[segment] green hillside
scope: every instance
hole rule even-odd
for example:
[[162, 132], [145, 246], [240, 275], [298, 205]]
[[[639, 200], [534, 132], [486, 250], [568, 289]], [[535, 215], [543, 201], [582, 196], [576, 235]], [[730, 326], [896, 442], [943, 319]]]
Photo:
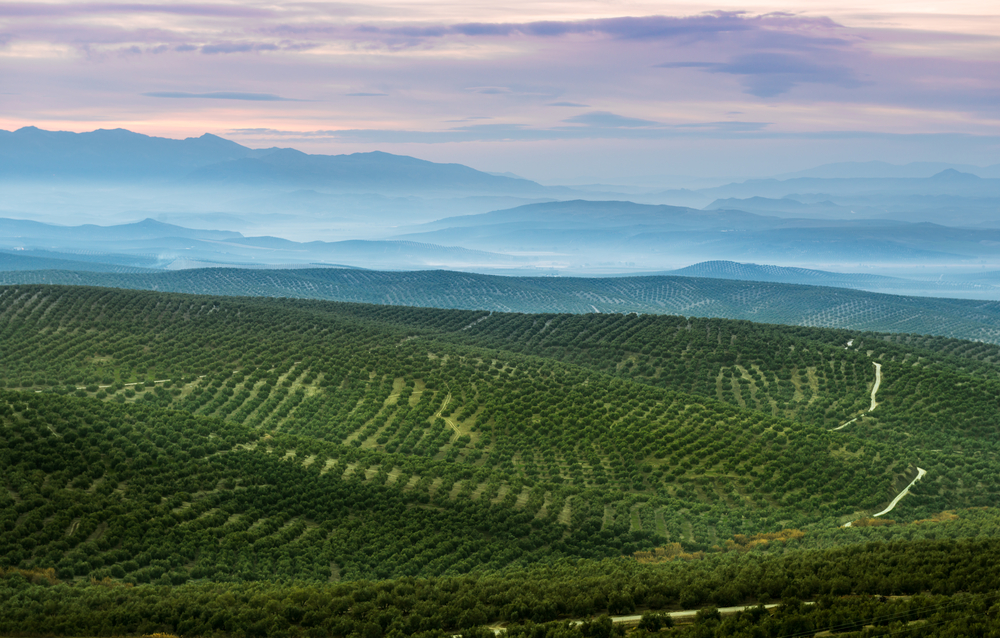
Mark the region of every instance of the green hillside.
[[889, 295], [842, 288], [676, 276], [589, 278], [555, 277], [507, 277], [446, 271], [388, 272], [318, 268], [299, 270], [256, 270], [212, 268], [154, 273], [106, 273], [55, 271], [0, 272], [0, 284], [40, 284], [83, 285], [197, 294], [315, 299], [392, 305], [534, 313], [640, 313], [741, 319], [759, 322], [885, 332], [935, 335], [993, 343], [1000, 343], [1000, 302]]
[[[41, 633], [104, 635], [166, 631], [187, 635], [435, 635], [497, 622], [545, 622], [596, 614], [856, 592], [954, 595], [960, 587], [938, 585], [917, 566], [958, 562], [973, 538], [987, 556], [998, 528], [1000, 347], [955, 340], [659, 315], [528, 315], [285, 299], [215, 297], [83, 287], [26, 285], [0, 288], [0, 593], [16, 603], [0, 613], [0, 634], [38, 625], [41, 608], [60, 618]], [[915, 479], [918, 467], [926, 472], [889, 516], [896, 526], [867, 527], [865, 522]], [[860, 581], [848, 556], [862, 545], [873, 576]], [[886, 547], [902, 544], [907, 568], [891, 577]], [[975, 573], [979, 594], [991, 591], [987, 575]], [[553, 625], [531, 635], [584, 631]]]

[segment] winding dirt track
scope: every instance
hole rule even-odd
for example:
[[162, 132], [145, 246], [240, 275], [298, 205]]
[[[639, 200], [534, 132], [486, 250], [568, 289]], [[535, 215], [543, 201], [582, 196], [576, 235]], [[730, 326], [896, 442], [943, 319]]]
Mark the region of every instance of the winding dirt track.
[[857, 417], [837, 427], [832, 429], [831, 431], [838, 431], [857, 421]]
[[[917, 467], [917, 475], [889, 504], [884, 510], [872, 515], [872, 518], [880, 517], [892, 511], [904, 496], [905, 497], [916, 482], [923, 478], [927, 473], [924, 469]], [[881, 369], [881, 364], [877, 362], [873, 362], [876, 370], [876, 378], [871, 393], [871, 405], [867, 412], [871, 412], [879, 405], [876, 398], [882, 380]], [[837, 431], [857, 421], [857, 417], [831, 430], [832, 431]], [[849, 522], [842, 527], [849, 527], [853, 524]]]
[[868, 411], [870, 412], [874, 410], [878, 405], [876, 398], [876, 394], [880, 386], [881, 382], [881, 364], [877, 362], [873, 362], [876, 369], [876, 379], [871, 394], [871, 406]]
[[879, 517], [892, 511], [902, 498], [908, 494], [913, 485], [927, 474], [927, 473], [924, 469], [917, 467], [918, 474], [909, 484], [909, 485], [896, 496], [885, 509], [873, 515], [873, 517]]
[[[696, 617], [700, 610], [682, 610], [684, 611], [660, 612], [665, 616], [669, 616], [675, 619], [687, 619]], [[611, 621], [615, 624], [628, 624], [637, 623], [641, 620], [642, 615], [628, 615], [610, 616]], [[736, 613], [757, 607], [757, 605], [749, 605], [745, 606], [738, 606], [717, 608], [720, 613], [724, 615]], [[505, 631], [505, 627], [492, 627], [494, 634], [498, 635]], [[779, 603], [763, 605], [767, 609], [771, 609], [779, 606]], [[572, 620], [572, 624], [577, 626], [583, 624], [584, 620]], [[812, 600], [802, 603], [806, 605], [811, 605], [815, 604]], [[457, 635], [452, 638], [457, 638], [461, 635]]]
[[[927, 473], [924, 469], [917, 467], [917, 475], [890, 503], [886, 508], [879, 512], [872, 515], [872, 518], [880, 517], [892, 511], [902, 498], [906, 496], [915, 483], [922, 479]], [[853, 523], [849, 522], [843, 525], [843, 527], [851, 527]]]
[[[693, 618], [698, 614], [700, 610], [683, 610], [685, 611], [663, 612], [663, 616], [669, 616], [675, 619], [682, 618]], [[626, 615], [622, 616], [611, 616], [612, 623], [625, 623], [640, 622], [642, 615]], [[758, 605], [748, 605], [746, 606], [722, 607], [717, 609], [722, 614], [730, 614], [751, 609]], [[771, 609], [780, 605], [777, 603], [764, 605], [765, 609]], [[582, 624], [582, 621], [573, 621], [577, 624]], [[804, 603], [808, 605], [813, 603]]]
[[[871, 392], [871, 407], [866, 411], [871, 412], [879, 405], [875, 398], [880, 386], [882, 378], [881, 371], [881, 363], [873, 362], [876, 369], [876, 377], [874, 385]], [[854, 418], [830, 431], [838, 431], [857, 421], [858, 416]]]

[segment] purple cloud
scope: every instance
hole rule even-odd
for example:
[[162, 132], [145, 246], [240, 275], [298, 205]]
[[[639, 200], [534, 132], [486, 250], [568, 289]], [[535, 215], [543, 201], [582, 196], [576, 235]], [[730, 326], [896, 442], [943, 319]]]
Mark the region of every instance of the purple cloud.
[[716, 132], [726, 132], [739, 133], [763, 131], [770, 123], [760, 122], [728, 121], [722, 121], [720, 122], [713, 122], [693, 123], [674, 125], [678, 129], [697, 129]]
[[200, 48], [200, 51], [205, 54], [211, 54], [244, 53], [251, 52], [255, 53], [263, 51], [277, 51], [280, 47], [275, 43], [236, 42], [224, 42], [220, 43], [205, 45]]
[[274, 17], [273, 11], [237, 5], [225, 4], [176, 4], [100, 3], [34, 3], [19, 2], [0, 4], [0, 17], [47, 17], [51, 18], [67, 16], [103, 14], [121, 14], [158, 13], [187, 16], [261, 18]]
[[298, 99], [286, 98], [274, 94], [227, 92], [191, 93], [183, 92], [148, 92], [140, 94], [147, 97], [162, 98], [177, 98], [184, 99], [188, 98], [207, 99], [241, 100], [246, 101], [303, 101]]
[[723, 63], [699, 62], [681, 62], [658, 64], [658, 68], [698, 68], [714, 73], [722, 73], [743, 76], [748, 92], [759, 97], [773, 97], [785, 93], [798, 84], [808, 82], [831, 84], [847, 88], [855, 88], [862, 84], [853, 70], [844, 65], [832, 64], [825, 64], [812, 60], [808, 54], [760, 52], [737, 56], [729, 62]]
[[[342, 145], [355, 149], [394, 145], [510, 141], [612, 140], [606, 147], [663, 155], [649, 140], [680, 140], [694, 150], [698, 139], [737, 140], [748, 154], [752, 140], [775, 140], [789, 134], [830, 141], [826, 148], [847, 148], [854, 129], [986, 136], [994, 132], [1000, 112], [1000, 45], [984, 36], [886, 26], [869, 30], [825, 18], [777, 13], [716, 12], [690, 16], [649, 16], [489, 23], [475, 18], [458, 24], [443, 21], [419, 3], [404, 3], [407, 8], [314, 3], [255, 3], [244, 6], [221, 0], [192, 0], [192, 4], [155, 0], [120, 3], [60, 0], [55, 2], [0, 2], [0, 47], [28, 44], [48, 56], [3, 58], [4, 91], [17, 92], [17, 100], [5, 100], [5, 118], [18, 124], [104, 119], [121, 124], [142, 121], [146, 130], [172, 136], [174, 126], [220, 131], [285, 121], [287, 127], [321, 131], [287, 132], [287, 139], [313, 139], [312, 151]], [[206, 100], [242, 100], [237, 121]], [[224, 97], [227, 91], [194, 92], [203, 87], [235, 87], [248, 92]], [[140, 95], [152, 87], [194, 89]], [[316, 101], [292, 103], [284, 95], [307, 95]], [[492, 117], [489, 125], [467, 119], [469, 113]], [[67, 47], [80, 53], [75, 60], [61, 54]], [[257, 132], [264, 139], [286, 134]], [[866, 136], [867, 148], [882, 148]]]
[[693, 16], [652, 16], [516, 23], [489, 23], [475, 22], [455, 24], [411, 25], [386, 26], [374, 24], [346, 25], [329, 23], [321, 20], [311, 24], [282, 23], [259, 28], [260, 34], [299, 37], [304, 36], [342, 41], [375, 42], [395, 48], [424, 46], [427, 41], [457, 36], [468, 38], [503, 38], [512, 36], [546, 38], [556, 38], [569, 35], [588, 35], [626, 41], [676, 40], [690, 42], [702, 40], [715, 40], [728, 34], [767, 32], [773, 42], [796, 39], [820, 45], [844, 44], [842, 40], [827, 33], [839, 26], [828, 18], [804, 17], [781, 13], [751, 15], [744, 12], [717, 11]]
[[285, 131], [273, 129], [231, 129], [230, 134], [276, 137], [286, 141], [326, 139], [342, 142], [385, 144], [443, 144], [463, 142], [587, 140], [585, 139], [628, 140], [684, 139], [714, 138], [719, 139], [750, 139], [769, 134], [762, 131], [769, 124], [758, 122], [709, 122], [678, 125], [667, 125], [651, 122], [646, 125], [622, 124], [621, 120], [628, 122], [647, 122], [608, 113], [596, 113], [601, 117], [590, 120], [594, 124], [586, 126], [559, 126], [544, 128], [507, 123], [473, 124], [435, 131], [363, 129], [296, 131]]
[[610, 112], [600, 111], [592, 112], [571, 117], [563, 121], [567, 123], [576, 124], [581, 124], [592, 127], [609, 128], [622, 128], [653, 127], [660, 126], [660, 123], [652, 121], [622, 116]]
[[509, 88], [505, 87], [487, 86], [481, 87], [471, 87], [467, 89], [469, 92], [485, 95], [502, 95], [511, 94], [512, 92]]
[[[844, 27], [826, 17], [807, 17], [784, 13], [754, 14], [718, 11], [699, 15], [681, 17], [661, 16], [627, 17], [570, 21], [546, 21], [519, 23], [478, 23], [384, 26], [365, 24], [346, 29], [328, 24], [306, 25], [281, 25], [267, 28], [264, 33], [301, 36], [385, 46], [395, 50], [431, 46], [432, 41], [450, 38], [507, 38], [515, 36], [550, 39], [571, 35], [586, 35], [637, 44], [662, 41], [683, 48], [691, 48], [702, 42], [714, 43], [719, 54], [729, 53], [729, 59], [718, 62], [668, 62], [658, 66], [665, 68], [702, 68], [709, 72], [741, 76], [748, 93], [760, 97], [775, 97], [802, 83], [830, 84], [844, 88], [858, 87], [862, 82], [842, 58], [854, 55], [856, 40], [846, 36]], [[505, 86], [477, 87], [476, 92], [486, 94], [507, 93]]]
[[540, 37], [557, 37], [572, 34], [604, 35], [627, 40], [640, 40], [688, 37], [697, 34], [716, 34], [734, 31], [744, 31], [755, 28], [755, 24], [768, 23], [778, 19], [787, 20], [792, 18], [773, 16], [750, 18], [739, 12], [717, 12], [690, 17], [671, 17], [665, 16], [629, 17], [571, 21], [544, 21], [524, 23], [469, 23], [446, 26], [413, 26], [391, 27], [360, 26], [355, 29], [358, 34], [400, 36], [411, 38], [439, 38], [451, 35], [459, 35], [471, 37], [490, 37], [518, 35]]

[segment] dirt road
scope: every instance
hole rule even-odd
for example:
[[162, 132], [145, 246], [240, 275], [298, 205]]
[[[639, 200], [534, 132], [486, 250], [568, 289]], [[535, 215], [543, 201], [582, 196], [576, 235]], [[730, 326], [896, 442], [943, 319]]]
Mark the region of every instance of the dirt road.
[[[684, 611], [662, 612], [663, 616], [669, 616], [675, 619], [693, 618], [698, 614], [700, 610], [682, 610]], [[624, 616], [611, 616], [612, 623], [638, 623], [641, 619], [642, 615], [628, 615]], [[731, 614], [754, 608], [757, 605], [742, 606], [726, 607], [717, 608], [721, 614]], [[769, 609], [780, 606], [777, 603], [764, 605], [765, 609]], [[582, 624], [582, 621], [575, 621], [575, 624]]]
[[[924, 469], [917, 467], [917, 475], [890, 503], [886, 508], [879, 512], [872, 515], [872, 518], [880, 517], [892, 511], [902, 498], [906, 496], [915, 483], [923, 478], [928, 473]], [[851, 527], [852, 523], [848, 522], [842, 527]]]
[[880, 512], [873, 515], [873, 517], [879, 517], [892, 511], [902, 498], [907, 495], [914, 484], [925, 476], [927, 473], [924, 469], [917, 467], [918, 474], [917, 475], [904, 490], [900, 492], [886, 508]]
[[880, 386], [881, 382], [881, 364], [876, 362], [875, 361], [874, 365], [876, 369], [876, 379], [871, 394], [871, 406], [868, 411], [870, 412], [874, 410], [878, 405], [876, 398], [876, 394]]
[[[688, 619], [693, 618], [698, 614], [700, 610], [682, 610], [684, 611], [662, 612], [658, 612], [665, 616], [669, 616], [674, 619]], [[637, 623], [641, 620], [642, 615], [629, 615], [611, 616], [610, 618], [613, 624], [628, 624]], [[738, 606], [717, 608], [720, 613], [724, 615], [732, 614], [754, 608], [758, 605], [749, 605], [745, 606]], [[505, 631], [505, 627], [491, 627], [496, 636]], [[771, 609], [780, 605], [778, 603], [763, 605], [767, 609]], [[585, 621], [579, 620], [575, 620], [570, 622], [574, 625], [581, 625]], [[802, 603], [808, 605], [816, 604], [812, 601]], [[460, 634], [452, 637], [455, 638], [460, 638]]]
[[[867, 412], [873, 411], [879, 404], [876, 400], [876, 395], [880, 387], [882, 378], [881, 371], [881, 364], [876, 362], [874, 364], [876, 371], [876, 379], [871, 394], [871, 405]], [[856, 416], [855, 418], [831, 430], [832, 431], [839, 431], [858, 420]]]

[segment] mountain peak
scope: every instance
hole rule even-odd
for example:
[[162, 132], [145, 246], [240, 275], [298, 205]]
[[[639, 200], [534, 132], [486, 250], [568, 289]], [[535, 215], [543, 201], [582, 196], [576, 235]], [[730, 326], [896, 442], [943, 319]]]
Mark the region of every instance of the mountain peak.
[[962, 180], [966, 181], [973, 180], [981, 180], [979, 176], [969, 173], [962, 172], [952, 168], [948, 168], [933, 175], [930, 179], [937, 180]]

